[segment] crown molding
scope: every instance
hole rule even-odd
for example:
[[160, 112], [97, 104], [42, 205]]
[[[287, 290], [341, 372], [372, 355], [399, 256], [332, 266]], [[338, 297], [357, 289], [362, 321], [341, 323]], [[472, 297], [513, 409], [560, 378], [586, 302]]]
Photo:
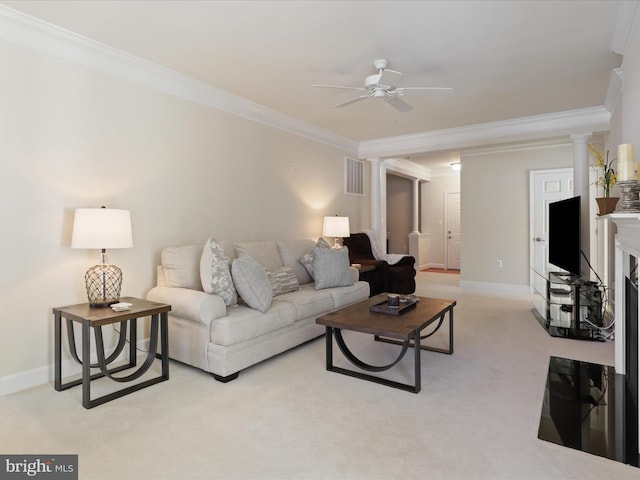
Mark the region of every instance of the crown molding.
[[394, 137], [389, 137], [361, 142], [359, 149], [360, 158], [406, 155], [436, 151], [468, 148], [507, 142], [526, 141], [568, 135], [576, 133], [605, 131], [609, 129], [610, 113], [602, 106], [527, 117], [455, 128]]
[[604, 107], [611, 113], [613, 113], [622, 97], [622, 88], [623, 68], [615, 68], [611, 72], [606, 94]]
[[561, 147], [573, 147], [573, 141], [567, 136], [562, 137], [551, 138], [528, 142], [520, 142], [516, 144], [500, 145], [491, 145], [483, 147], [464, 150], [460, 152], [461, 158], [465, 158], [474, 156], [491, 155], [498, 153], [518, 152], [532, 150], [551, 149]]
[[431, 181], [431, 169], [423, 165], [404, 159], [390, 158], [384, 160], [383, 164], [387, 171], [405, 177], [412, 179], [417, 179], [423, 181]]
[[[0, 39], [64, 59], [71, 62], [172, 95], [204, 105], [253, 121], [338, 148], [359, 158], [390, 157], [442, 150], [474, 147], [512, 141], [524, 141], [585, 131], [603, 131], [609, 128], [610, 113], [603, 107], [598, 107], [448, 129], [360, 142], [346, 138], [267, 108], [208, 84], [74, 33], [4, 6], [0, 5]], [[634, 4], [627, 7], [634, 8], [634, 18], [638, 18], [636, 2], [621, 2]]]
[[626, 57], [633, 43], [634, 39], [638, 33], [640, 24], [640, 6], [638, 0], [620, 0], [618, 3], [618, 13], [611, 44], [611, 50], [616, 53]]
[[100, 43], [4, 6], [0, 5], [0, 39], [64, 59], [77, 64], [166, 93], [266, 125], [338, 148], [355, 155], [358, 149], [358, 142], [338, 135], [267, 108], [226, 91], [119, 50]]

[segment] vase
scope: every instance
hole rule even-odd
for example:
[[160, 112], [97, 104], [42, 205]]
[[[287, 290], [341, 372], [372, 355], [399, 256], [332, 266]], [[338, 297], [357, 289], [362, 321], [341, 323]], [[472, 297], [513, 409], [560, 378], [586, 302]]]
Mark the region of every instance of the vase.
[[620, 197], [601, 197], [596, 199], [596, 203], [597, 201], [599, 211], [598, 215], [602, 216], [613, 212], [614, 211]]

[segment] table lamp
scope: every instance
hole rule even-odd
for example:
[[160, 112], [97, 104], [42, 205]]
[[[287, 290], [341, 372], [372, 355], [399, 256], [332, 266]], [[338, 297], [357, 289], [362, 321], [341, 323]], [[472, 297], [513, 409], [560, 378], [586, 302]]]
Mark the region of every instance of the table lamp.
[[348, 237], [350, 234], [349, 217], [330, 216], [325, 216], [324, 219], [323, 232], [323, 236], [328, 237], [334, 237], [334, 244], [332, 248], [337, 249], [341, 248], [341, 246], [338, 242], [338, 238]]
[[109, 209], [103, 208], [81, 208], [75, 210], [71, 248], [101, 249], [101, 263], [90, 268], [85, 274], [86, 290], [91, 308], [107, 307], [119, 301], [122, 282], [122, 271], [118, 266], [108, 264], [106, 248], [132, 248], [132, 235], [130, 214], [128, 210]]

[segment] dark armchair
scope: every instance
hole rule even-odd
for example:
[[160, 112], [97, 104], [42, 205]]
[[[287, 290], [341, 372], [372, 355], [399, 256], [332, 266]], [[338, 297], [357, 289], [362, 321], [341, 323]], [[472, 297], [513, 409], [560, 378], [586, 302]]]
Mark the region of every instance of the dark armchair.
[[376, 259], [373, 253], [369, 236], [365, 233], [355, 233], [343, 239], [343, 244], [348, 247], [349, 251], [350, 262], [374, 266], [375, 270], [371, 273], [367, 279], [369, 283], [372, 296], [385, 291], [390, 293], [407, 294], [414, 294], [416, 285], [415, 281], [416, 271], [414, 267], [415, 262], [415, 258], [411, 256], [404, 256], [399, 262], [390, 265], [386, 260], [380, 259]]

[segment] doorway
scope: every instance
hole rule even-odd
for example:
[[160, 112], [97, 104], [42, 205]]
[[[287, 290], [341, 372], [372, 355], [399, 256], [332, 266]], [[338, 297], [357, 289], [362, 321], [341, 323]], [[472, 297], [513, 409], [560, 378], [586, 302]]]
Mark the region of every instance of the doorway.
[[[546, 314], [546, 305], [543, 299], [546, 295], [547, 280], [549, 271], [558, 271], [558, 268], [548, 263], [548, 204], [569, 198], [573, 196], [573, 168], [564, 168], [560, 169], [530, 171], [530, 232], [531, 236], [530, 257], [530, 293], [540, 293], [544, 295], [534, 295], [534, 306], [544, 318]], [[594, 202], [597, 174], [591, 167], [589, 171], [590, 193], [589, 206]], [[594, 251], [595, 227], [592, 219], [590, 227], [590, 235], [591, 255]]]
[[445, 199], [445, 270], [460, 270], [460, 249], [461, 239], [460, 216], [460, 192], [445, 192]]

